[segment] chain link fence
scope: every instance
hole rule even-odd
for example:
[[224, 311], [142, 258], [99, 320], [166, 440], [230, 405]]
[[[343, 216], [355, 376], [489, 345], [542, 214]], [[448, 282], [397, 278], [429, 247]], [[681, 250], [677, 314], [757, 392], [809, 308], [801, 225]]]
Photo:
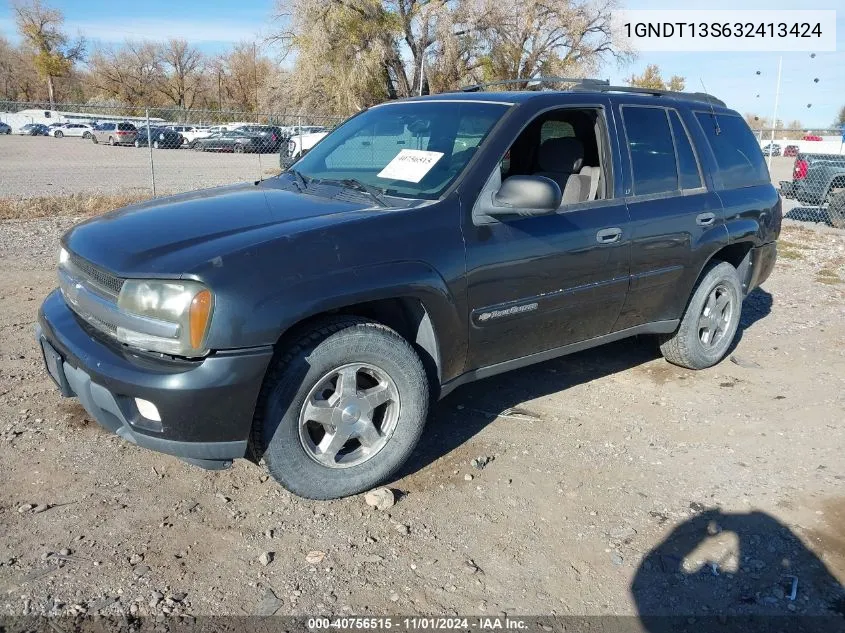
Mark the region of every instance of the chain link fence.
[[[51, 104], [40, 102], [0, 102], [0, 149], [3, 177], [0, 181], [0, 198], [26, 198], [48, 196], [108, 194], [131, 197], [149, 197], [266, 178], [298, 158], [343, 120], [339, 117], [318, 116], [300, 112], [256, 112], [87, 104]], [[767, 128], [754, 130], [769, 165], [772, 181], [784, 197], [784, 211], [787, 218], [824, 223], [845, 228], [845, 154], [841, 129], [818, 130]]]
[[173, 194], [207, 187], [262, 179], [279, 172], [280, 167], [296, 159], [343, 120], [339, 117], [314, 116], [305, 113], [263, 112], [120, 106], [114, 105], [26, 103], [0, 101], [0, 159], [4, 173], [0, 183], [0, 197], [20, 198], [76, 194], [81, 195], [111, 194], [140, 197]]
[[835, 128], [809, 131], [796, 129], [769, 129], [754, 130], [759, 139], [762, 151], [768, 162], [772, 179], [783, 197], [785, 217], [798, 220], [824, 223], [845, 229], [845, 150], [842, 130]]

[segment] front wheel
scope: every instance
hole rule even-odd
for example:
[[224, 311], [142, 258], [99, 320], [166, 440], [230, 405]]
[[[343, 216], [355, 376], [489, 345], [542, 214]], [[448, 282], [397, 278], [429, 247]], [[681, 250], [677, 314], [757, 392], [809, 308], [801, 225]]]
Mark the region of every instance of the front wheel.
[[423, 365], [411, 345], [393, 330], [381, 324], [355, 317], [335, 317], [317, 323], [302, 334], [272, 366], [263, 386], [253, 425], [252, 446], [262, 452], [267, 469], [276, 481], [293, 493], [312, 499], [333, 499], [365, 491], [385, 481], [406, 461], [420, 437], [428, 412], [429, 387]]
[[160, 147], [159, 143], [158, 141], [154, 141], [153, 144], [153, 148], [155, 149], [159, 149]]
[[92, 140], [94, 144], [98, 144], [98, 140], [97, 137], [92, 134], [91, 136], [91, 140]]
[[87, 140], [88, 139], [92, 138], [92, 137], [91, 133], [86, 131], [86, 132], [83, 133], [82, 138]]
[[55, 138], [62, 138], [63, 136], [63, 132], [57, 130], [54, 134]]
[[234, 152], [236, 153], [243, 154], [245, 151], [244, 145], [236, 144], [234, 147]]
[[670, 363], [691, 369], [705, 369], [720, 362], [732, 345], [738, 328], [742, 306], [742, 290], [738, 272], [731, 263], [713, 261], [706, 267], [694, 292], [676, 332], [663, 338], [660, 347], [662, 354]]
[[110, 136], [108, 139], [108, 144], [111, 146], [115, 146], [116, 144], [116, 143], [113, 137]]
[[137, 139], [134, 143], [134, 145], [136, 148], [140, 148], [141, 146], [140, 142]]

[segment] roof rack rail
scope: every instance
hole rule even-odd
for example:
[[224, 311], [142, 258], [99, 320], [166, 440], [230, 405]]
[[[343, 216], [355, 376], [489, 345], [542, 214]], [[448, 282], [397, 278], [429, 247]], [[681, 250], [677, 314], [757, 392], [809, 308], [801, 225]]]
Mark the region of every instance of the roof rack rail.
[[566, 83], [575, 84], [586, 87], [605, 86], [609, 86], [610, 82], [606, 80], [591, 78], [563, 77], [534, 77], [532, 78], [503, 80], [472, 85], [460, 88], [459, 91], [464, 92], [476, 92], [492, 86], [514, 85], [521, 84]]
[[600, 85], [579, 85], [574, 87], [573, 90], [592, 90], [604, 92], [623, 92], [641, 94], [646, 94], [656, 96], [665, 96], [677, 99], [703, 102], [715, 105], [726, 107], [726, 103], [714, 96], [703, 92], [686, 92], [656, 89], [632, 86], [626, 86], [610, 85], [609, 83]]

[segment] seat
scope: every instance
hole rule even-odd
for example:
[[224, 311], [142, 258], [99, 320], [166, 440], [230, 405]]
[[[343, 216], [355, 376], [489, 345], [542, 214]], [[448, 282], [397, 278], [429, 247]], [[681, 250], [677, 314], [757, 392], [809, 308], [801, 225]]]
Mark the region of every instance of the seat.
[[552, 179], [559, 185], [563, 193], [562, 198], [562, 204], [573, 204], [590, 200], [594, 200], [597, 192], [601, 171], [599, 167], [583, 166], [584, 156], [584, 149], [583, 144], [579, 139], [570, 137], [548, 139], [541, 144], [538, 155], [538, 162], [540, 170], [534, 173]]
[[567, 185], [568, 178], [573, 174], [577, 175], [583, 166], [584, 150], [582, 142], [575, 137], [563, 137], [561, 138], [551, 138], [546, 140], [540, 145], [537, 158], [537, 164], [538, 168], [534, 173], [554, 180], [560, 187], [563, 192]]

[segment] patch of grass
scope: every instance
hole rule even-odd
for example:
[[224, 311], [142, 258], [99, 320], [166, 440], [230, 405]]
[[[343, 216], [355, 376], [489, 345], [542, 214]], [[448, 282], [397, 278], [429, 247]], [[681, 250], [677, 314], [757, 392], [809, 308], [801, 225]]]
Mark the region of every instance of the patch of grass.
[[817, 271], [816, 281], [830, 285], [845, 283], [836, 271], [827, 268]]
[[117, 195], [97, 194], [73, 194], [65, 196], [48, 196], [29, 198], [0, 198], [0, 220], [83, 215], [99, 215], [130, 204], [150, 199], [151, 195], [144, 193], [130, 193]]
[[792, 260], [801, 260], [805, 259], [803, 253], [799, 249], [800, 247], [796, 248], [784, 245], [784, 242], [778, 242], [778, 257], [780, 258]]

